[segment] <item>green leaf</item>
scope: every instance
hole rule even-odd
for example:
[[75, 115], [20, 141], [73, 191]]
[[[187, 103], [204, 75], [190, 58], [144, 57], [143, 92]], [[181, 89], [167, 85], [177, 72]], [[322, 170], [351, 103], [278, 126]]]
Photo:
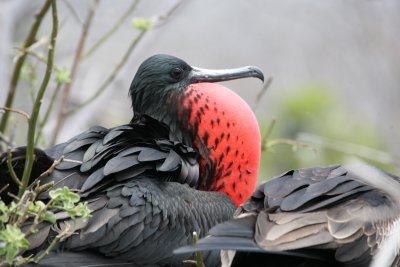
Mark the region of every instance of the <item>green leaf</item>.
[[40, 217], [43, 220], [48, 222], [52, 224], [56, 223], [56, 217], [54, 213], [49, 211], [45, 211], [47, 212], [42, 213]]
[[35, 226], [31, 226], [30, 230], [32, 233], [36, 233], [40, 230]]
[[45, 208], [45, 204], [41, 201], [34, 201], [36, 202], [31, 202], [28, 207], [28, 211], [34, 214], [37, 214], [38, 213]]
[[79, 195], [71, 191], [68, 187], [64, 186], [63, 188], [59, 188], [55, 190], [49, 192], [50, 197], [53, 199], [53, 203], [52, 203], [51, 207], [60, 209], [64, 210], [68, 210], [74, 208], [76, 201], [77, 203], [80, 199]]
[[132, 26], [137, 29], [142, 30], [148, 30], [153, 26], [153, 22], [149, 19], [137, 17], [132, 19]]
[[87, 202], [83, 203], [79, 203], [78, 205], [71, 208], [69, 208], [65, 209], [72, 218], [79, 217], [85, 218], [89, 218], [91, 215], [91, 210], [88, 208], [87, 203]]
[[55, 190], [50, 191], [49, 194], [51, 198], [55, 201], [65, 202], [74, 203], [78, 202], [80, 199], [79, 195], [71, 191], [68, 187], [64, 186], [63, 188], [59, 188]]
[[9, 212], [10, 213], [14, 213], [16, 215], [21, 216], [22, 214], [21, 210], [18, 207], [15, 202], [11, 202], [11, 203], [8, 208]]
[[83, 203], [79, 203], [76, 208], [77, 208], [78, 212], [78, 216], [82, 217], [83, 218], [89, 218], [91, 216], [91, 212], [93, 212], [88, 208], [87, 204], [89, 203], [85, 202]]
[[55, 79], [58, 84], [67, 84], [71, 82], [71, 74], [69, 70], [65, 68], [57, 68], [55, 71]]
[[5, 229], [0, 230], [0, 238], [2, 245], [0, 249], [0, 255], [5, 255], [8, 264], [12, 264], [14, 259], [22, 249], [29, 249], [29, 243], [25, 237], [25, 234], [21, 230], [21, 229], [14, 225], [7, 224]]
[[8, 208], [3, 201], [0, 200], [0, 221], [5, 223], [6, 222], [7, 222], [9, 218], [8, 213]]
[[14, 246], [10, 246], [7, 250], [6, 248], [6, 260], [8, 264], [11, 264], [16, 256], [17, 256], [18, 252], [18, 248]]

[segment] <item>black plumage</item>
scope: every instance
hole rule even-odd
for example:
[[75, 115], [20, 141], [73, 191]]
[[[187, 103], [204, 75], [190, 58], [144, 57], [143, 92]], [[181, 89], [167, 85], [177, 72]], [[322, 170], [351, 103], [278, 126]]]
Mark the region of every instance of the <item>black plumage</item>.
[[396, 176], [366, 165], [357, 165], [333, 166], [292, 170], [260, 185], [249, 199], [242, 204], [236, 211], [233, 219], [213, 227], [208, 236], [201, 240], [194, 246], [178, 249], [176, 253], [215, 249], [234, 250], [238, 253], [225, 252], [221, 255], [226, 259], [224, 266], [282, 266], [368, 266], [375, 256], [375, 266], [396, 266], [399, 259], [397, 245], [389, 245], [389, 253], [383, 250], [391, 235], [396, 235], [400, 218], [400, 199], [398, 195], [400, 178]]
[[[58, 228], [47, 226], [37, 235], [33, 235], [30, 240], [37, 239], [31, 243], [40, 248], [57, 232], [64, 228], [66, 224], [74, 225], [78, 235], [72, 235], [58, 247], [62, 251], [94, 251], [111, 258], [139, 265], [154, 264], [161, 266], [168, 264], [176, 266], [183, 264], [183, 260], [191, 258], [190, 254], [179, 256], [172, 255], [173, 248], [192, 243], [192, 233], [196, 230], [202, 237], [210, 227], [231, 217], [235, 208], [229, 197], [221, 193], [199, 191], [195, 189], [199, 176], [199, 166], [197, 152], [177, 141], [170, 141], [168, 127], [146, 115], [139, 115], [133, 123], [109, 129], [95, 127], [52, 149], [40, 152], [48, 164], [43, 169], [49, 168], [55, 159], [64, 156], [65, 160], [56, 167], [52, 174], [41, 179], [42, 183], [53, 181], [55, 185], [52, 189], [61, 188], [65, 186], [78, 191], [83, 200], [89, 202], [89, 207], [93, 212], [93, 216], [86, 222], [80, 219], [75, 223], [63, 213], [58, 214]], [[14, 158], [16, 167], [23, 164], [24, 150], [18, 149]], [[218, 264], [218, 257], [213, 257], [208, 260], [211, 267]], [[43, 201], [49, 197], [45, 191], [40, 197]], [[3, 154], [1, 161], [4, 167], [6, 158]], [[48, 262], [58, 262], [53, 257]]]
[[[209, 82], [233, 79], [252, 76], [262, 79], [262, 74], [259, 69], [250, 67], [245, 69], [214, 73], [195, 70], [182, 60], [168, 55], [157, 55], [148, 59], [140, 66], [129, 91], [132, 100], [134, 115], [130, 123], [109, 129], [99, 126], [95, 126], [66, 142], [45, 150], [36, 149], [31, 182], [38, 177], [52, 165], [54, 161], [63, 157], [63, 161], [47, 176], [40, 177], [40, 183], [54, 182], [54, 186], [38, 197], [45, 201], [49, 198], [48, 191], [66, 186], [77, 192], [93, 212], [91, 218], [87, 220], [78, 219], [74, 221], [64, 212], [56, 214], [57, 221], [55, 225], [42, 224], [39, 232], [29, 237], [32, 247], [38, 251], [68, 224], [73, 225], [78, 234], [72, 234], [56, 248], [59, 253], [54, 252], [42, 264], [54, 266], [68, 265], [68, 259], [78, 265], [79, 257], [87, 257], [81, 262], [93, 266], [103, 263], [110, 264], [131, 264], [141, 266], [153, 265], [158, 266], [183, 266], [183, 260], [191, 258], [191, 253], [184, 255], [173, 255], [174, 248], [192, 243], [192, 235], [195, 230], [200, 236], [204, 236], [213, 225], [231, 218], [236, 206], [229, 197], [223, 193], [199, 191], [200, 184], [212, 178], [212, 173], [202, 174], [199, 162], [200, 154], [192, 145], [197, 133], [181, 126], [188, 124], [187, 117], [179, 117], [177, 105], [188, 85], [205, 80]], [[10, 193], [17, 193], [17, 188], [9, 176], [6, 164], [8, 155], [4, 154], [0, 156], [0, 166], [1, 184], [10, 183]], [[19, 176], [22, 172], [25, 160], [25, 148], [18, 148], [13, 151], [13, 166]], [[205, 256], [207, 266], [215, 266], [219, 264], [219, 258], [214, 251]], [[10, 203], [10, 199], [4, 191], [1, 197], [3, 201]]]

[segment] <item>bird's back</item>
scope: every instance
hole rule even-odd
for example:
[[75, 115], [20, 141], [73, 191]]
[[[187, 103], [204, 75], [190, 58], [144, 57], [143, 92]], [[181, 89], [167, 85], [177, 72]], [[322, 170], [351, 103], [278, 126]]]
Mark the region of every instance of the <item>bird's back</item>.
[[[41, 183], [54, 182], [52, 190], [66, 186], [78, 193], [92, 211], [92, 217], [87, 220], [79, 219], [73, 220], [65, 213], [55, 214], [58, 220], [57, 227], [45, 225], [38, 234], [30, 237], [30, 242], [39, 248], [68, 225], [74, 225], [75, 234], [66, 239], [57, 249], [71, 251], [91, 250], [108, 257], [141, 265], [146, 264], [166, 264], [181, 265], [183, 260], [190, 258], [191, 254], [179, 256], [171, 254], [174, 248], [192, 243], [192, 235], [195, 230], [202, 237], [213, 225], [228, 219], [232, 216], [235, 206], [227, 196], [221, 193], [199, 191], [195, 189], [199, 176], [199, 167], [197, 151], [177, 141], [169, 139], [170, 133], [167, 126], [147, 116], [140, 116], [137, 120], [128, 124], [109, 129], [96, 126], [64, 143], [40, 153], [45, 160], [34, 163], [34, 169], [38, 163], [45, 162], [38, 173], [51, 166], [54, 160], [64, 158], [49, 175], [40, 178]], [[23, 150], [17, 150], [21, 157], [14, 157], [17, 168], [24, 164]], [[216, 253], [210, 253], [209, 262], [211, 267], [219, 263]], [[46, 191], [39, 197], [45, 201], [49, 196]], [[3, 157], [3, 170], [6, 161]]]

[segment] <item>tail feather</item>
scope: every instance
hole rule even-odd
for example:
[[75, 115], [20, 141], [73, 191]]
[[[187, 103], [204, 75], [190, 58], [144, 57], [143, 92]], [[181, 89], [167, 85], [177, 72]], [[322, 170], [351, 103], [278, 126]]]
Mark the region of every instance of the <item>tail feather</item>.
[[[321, 264], [332, 263], [334, 255], [327, 251], [306, 249], [279, 251], [269, 251], [262, 248], [254, 241], [254, 230], [256, 219], [256, 214], [249, 214], [249, 215], [233, 219], [217, 225], [210, 230], [208, 236], [198, 241], [197, 243], [190, 246], [185, 246], [174, 250], [174, 254], [190, 253], [198, 251], [221, 250], [233, 250], [241, 253], [236, 253], [234, 263], [245, 256], [246, 259], [251, 254], [250, 258], [264, 259], [268, 261], [272, 259], [283, 259], [291, 263], [301, 264], [299, 266], [305, 262], [314, 261]], [[232, 266], [237, 266], [232, 263]]]

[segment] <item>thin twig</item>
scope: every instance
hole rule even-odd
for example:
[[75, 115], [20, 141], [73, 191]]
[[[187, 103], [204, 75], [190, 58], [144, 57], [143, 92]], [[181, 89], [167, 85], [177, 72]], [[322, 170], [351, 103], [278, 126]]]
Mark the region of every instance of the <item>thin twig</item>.
[[[33, 56], [31, 57], [35, 58], [41, 62], [45, 64], [47, 64], [47, 59], [42, 55], [30, 49], [26, 49], [28, 50], [23, 51], [30, 56]], [[54, 70], [60, 71], [61, 69], [61, 68], [54, 64], [53, 67]], [[21, 49], [20, 51], [22, 51]]]
[[70, 109], [66, 114], [68, 116], [72, 115], [74, 113], [80, 109], [84, 107], [93, 101], [100, 95], [104, 92], [104, 91], [113, 81], [123, 66], [124, 66], [132, 52], [139, 42], [143, 37], [147, 31], [148, 30], [142, 30], [139, 34], [139, 35], [135, 37], [131, 43], [128, 49], [125, 53], [120, 62], [117, 64], [112, 72], [94, 94], [86, 100], [78, 105]]
[[266, 82], [265, 82], [263, 86], [256, 96], [255, 102], [253, 107], [253, 111], [257, 110], [259, 104], [262, 98], [270, 86], [272, 82], [272, 77], [269, 77]]
[[269, 125], [265, 133], [262, 138], [261, 147], [261, 151], [265, 151], [267, 148], [267, 142], [268, 142], [271, 135], [273, 129], [276, 123], [276, 119], [273, 119]]
[[55, 200], [51, 199], [46, 203], [47, 204], [43, 207], [35, 214], [32, 225], [30, 227], [26, 233], [25, 234], [27, 237], [33, 233], [35, 232], [35, 228], [39, 225], [40, 221], [39, 221], [41, 216], [43, 213], [43, 212], [48, 210], [50, 206], [53, 202]]
[[26, 160], [23, 173], [22, 180], [22, 184], [18, 192], [18, 196], [22, 195], [28, 185], [34, 159], [34, 149], [35, 139], [36, 123], [38, 118], [43, 96], [45, 92], [52, 73], [53, 67], [54, 57], [54, 53], [58, 31], [58, 21], [56, 0], [51, 0], [52, 8], [52, 30], [50, 42], [48, 50], [48, 57], [47, 66], [43, 80], [40, 87], [34, 104], [29, 122], [27, 142], [26, 155]]
[[[19, 212], [15, 212], [16, 217], [13, 218], [16, 226], [20, 227], [21, 226], [25, 223], [28, 218], [29, 220], [29, 216], [27, 216], [27, 211], [30, 204], [36, 198], [36, 194], [32, 191], [26, 190], [18, 201], [14, 210]], [[11, 223], [11, 221], [8, 222]]]
[[74, 163], [82, 164], [83, 162], [78, 160], [68, 159], [65, 158], [64, 157], [63, 162]]
[[316, 148], [309, 144], [296, 140], [285, 138], [278, 138], [267, 142], [266, 146], [266, 150], [267, 149], [273, 146], [282, 144], [291, 146], [293, 148], [298, 148], [298, 147], [312, 150], [314, 153], [318, 153], [318, 151]]
[[22, 184], [20, 179], [18, 178], [12, 165], [12, 157], [11, 148], [8, 148], [7, 153], [7, 162], [8, 170], [10, 174], [11, 177], [16, 184], [20, 187]]
[[49, 105], [46, 110], [44, 118], [39, 123], [37, 136], [35, 141], [35, 145], [37, 145], [39, 141], [39, 140], [43, 133], [43, 129], [47, 122], [49, 118], [55, 102], [59, 92], [60, 92], [61, 86], [63, 84], [59, 83], [58, 83], [52, 94]]
[[37, 49], [42, 46], [48, 45], [49, 43], [49, 39], [47, 37], [43, 36], [33, 43], [28, 47], [26, 49], [15, 47], [17, 49], [22, 51], [29, 50], [33, 51], [33, 50]]
[[128, 8], [125, 12], [109, 30], [100, 37], [84, 55], [83, 57], [86, 58], [90, 56], [107, 40], [113, 35], [124, 22], [128, 17], [136, 8], [141, 0], [135, 0]]
[[2, 194], [9, 186], [8, 182], [7, 184], [4, 185], [0, 190], [0, 194]]
[[49, 175], [54, 171], [55, 167], [59, 165], [64, 159], [64, 155], [62, 155], [59, 159], [55, 160], [54, 161], [52, 165], [44, 172], [37, 178], [39, 179], [41, 178]]
[[94, 5], [91, 9], [84, 25], [82, 31], [78, 44], [78, 47], [75, 54], [72, 67], [70, 73], [71, 82], [66, 84], [63, 89], [63, 94], [61, 103], [59, 111], [57, 116], [56, 125], [53, 132], [52, 137], [50, 144], [52, 146], [54, 145], [61, 129], [64, 124], [66, 116], [65, 115], [67, 107], [70, 97], [70, 93], [73, 82], [75, 79], [75, 75], [81, 60], [82, 55], [87, 36], [99, 2], [99, 0], [96, 0]]
[[[37, 137], [36, 135], [35, 145], [37, 145], [41, 136], [42, 136], [43, 129], [49, 118], [51, 112], [54, 106], [55, 101], [58, 94], [62, 85], [61, 83], [57, 83], [57, 85], [53, 92], [52, 96], [51, 97], [50, 103], [45, 113], [45, 115], [43, 119], [39, 119], [39, 123]], [[47, 64], [47, 59], [42, 55], [30, 49], [28, 49], [24, 51], [29, 55], [35, 58], [41, 62], [45, 64]], [[61, 71], [61, 68], [54, 64], [53, 66], [53, 70], [56, 71]]]
[[43, 185], [40, 186], [40, 178], [42, 178], [46, 176], [49, 176], [54, 171], [56, 166], [57, 166], [62, 162], [64, 161], [64, 155], [63, 155], [58, 159], [54, 160], [51, 166], [45, 171], [38, 176], [40, 177], [35, 178], [34, 182], [31, 183], [31, 185], [29, 185], [28, 189], [31, 190], [35, 187], [37, 188], [34, 191], [38, 194], [49, 189], [50, 187], [54, 186], [54, 181], [52, 181]]
[[[15, 65], [13, 72], [9, 89], [7, 99], [4, 106], [8, 108], [12, 108], [17, 86], [21, 72], [22, 67], [26, 57], [26, 53], [22, 53], [18, 58]], [[51, 0], [47, 0], [39, 12], [35, 16], [35, 20], [25, 41], [23, 44], [23, 50], [27, 48], [33, 44], [35, 40], [36, 35], [40, 25], [51, 4]], [[0, 124], [0, 132], [4, 133], [6, 129], [9, 116], [9, 112], [7, 110], [2, 118]]]
[[66, 222], [64, 230], [55, 237], [45, 251], [33, 261], [33, 262], [37, 264], [46, 257], [58, 242], [63, 240], [68, 234], [70, 229], [70, 225], [67, 223]]
[[[196, 251], [195, 253], [195, 257], [196, 265], [199, 267], [205, 267], [205, 265], [203, 259], [203, 253], [200, 251]], [[197, 243], [199, 239], [197, 233], [195, 232], [193, 232], [193, 237], [194, 243]]]
[[[73, 114], [82, 108], [94, 101], [98, 96], [102, 94], [113, 81], [127, 61], [139, 42], [142, 40], [145, 35], [150, 29], [142, 29], [140, 33], [133, 39], [130, 45], [119, 63], [117, 64], [112, 72], [102, 84], [91, 97], [74, 107], [65, 113], [65, 115], [69, 116]], [[159, 23], [161, 21], [168, 19], [170, 15], [174, 12], [181, 3], [181, 1], [175, 5], [164, 15], [158, 17], [155, 23]]]
[[30, 119], [30, 118], [29, 114], [24, 111], [17, 109], [10, 108], [6, 107], [0, 107], [0, 110], [8, 111], [9, 112], [13, 112], [19, 114], [23, 116], [28, 120]]
[[79, 16], [78, 14], [70, 2], [70, 0], [66, 0], [62, 2], [67, 6], [67, 7], [70, 11], [72, 15], [78, 22], [82, 27], [84, 24], [82, 20]]
[[171, 9], [170, 8], [166, 14], [159, 16], [155, 18], [155, 23], [156, 23], [153, 27], [153, 28], [157, 28], [163, 26], [164, 24], [167, 20], [178, 8], [182, 3], [184, 1], [178, 1]]
[[[1, 133], [0, 134], [0, 142], [3, 142], [6, 146], [13, 147], [13, 145], [11, 141], [12, 140], [10, 140], [5, 136]], [[1, 153], [4, 151], [0, 151]]]
[[400, 159], [393, 156], [388, 153], [362, 145], [324, 137], [316, 135], [309, 133], [300, 133], [297, 138], [297, 139], [302, 141], [308, 143], [344, 153], [351, 155], [355, 155], [362, 158], [382, 163], [396, 166], [400, 169]]

